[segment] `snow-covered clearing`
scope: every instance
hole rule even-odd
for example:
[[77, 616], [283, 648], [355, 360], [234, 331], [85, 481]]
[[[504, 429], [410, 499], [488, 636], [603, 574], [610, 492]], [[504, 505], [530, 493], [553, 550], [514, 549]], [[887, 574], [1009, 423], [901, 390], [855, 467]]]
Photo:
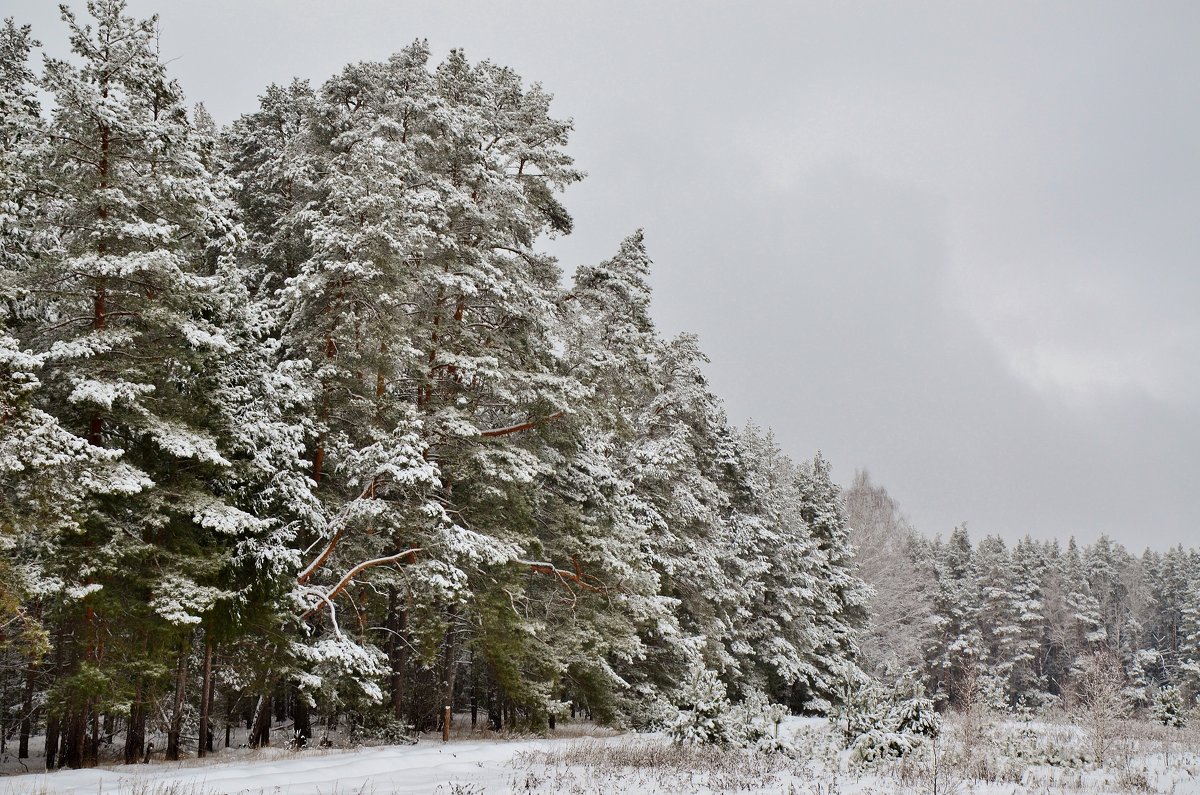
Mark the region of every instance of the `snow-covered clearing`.
[[1061, 725], [1010, 723], [995, 727], [994, 742], [964, 758], [953, 729], [925, 758], [886, 762], [864, 771], [849, 766], [846, 752], [835, 749], [826, 722], [791, 718], [783, 727], [801, 751], [796, 759], [744, 750], [674, 745], [661, 734], [631, 734], [515, 739], [470, 734], [446, 744], [429, 737], [415, 746], [382, 746], [343, 750], [226, 749], [206, 760], [19, 775], [0, 780], [0, 795], [356, 795], [528, 793], [595, 795], [646, 793], [706, 794], [733, 792], [862, 795], [889, 793], [975, 793], [979, 795], [1008, 795], [1012, 793], [1200, 793], [1200, 760], [1191, 732], [1163, 732], [1148, 724], [1130, 724], [1113, 758], [1104, 766], [1073, 761], [1079, 730]]
[[19, 776], [9, 780], [3, 794], [90, 795], [113, 793], [132, 795], [211, 795], [273, 793], [285, 795], [368, 793], [423, 793], [444, 792], [506, 792], [514, 770], [509, 765], [516, 753], [560, 742], [553, 740], [528, 740], [511, 742], [491, 741], [450, 743], [422, 743], [416, 746], [382, 746], [351, 750], [261, 751], [225, 751], [210, 763], [156, 764], [55, 772], [50, 774]]

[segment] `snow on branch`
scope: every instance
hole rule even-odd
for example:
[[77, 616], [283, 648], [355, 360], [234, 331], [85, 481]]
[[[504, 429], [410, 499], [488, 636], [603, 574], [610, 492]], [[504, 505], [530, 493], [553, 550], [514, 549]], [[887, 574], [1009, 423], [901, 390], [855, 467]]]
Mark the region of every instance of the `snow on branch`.
[[361, 573], [367, 569], [399, 562], [414, 562], [417, 554], [421, 552], [422, 548], [411, 548], [395, 554], [365, 561], [356, 565], [345, 574], [332, 589], [318, 596], [321, 601], [310, 608], [300, 617], [306, 619], [314, 615], [323, 603], [332, 607], [332, 600], [342, 591]]
[[302, 586], [307, 584], [312, 577], [326, 561], [340, 542], [346, 529], [349, 512], [349, 506], [355, 502], [373, 497], [379, 482], [378, 474], [366, 486], [355, 501], [347, 504], [338, 517], [339, 526], [321, 552], [297, 577], [297, 583]]

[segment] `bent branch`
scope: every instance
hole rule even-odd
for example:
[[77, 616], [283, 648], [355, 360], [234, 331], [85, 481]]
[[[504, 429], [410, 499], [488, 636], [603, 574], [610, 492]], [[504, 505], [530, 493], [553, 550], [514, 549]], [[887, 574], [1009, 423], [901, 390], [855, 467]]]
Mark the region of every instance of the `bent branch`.
[[421, 552], [422, 548], [411, 548], [392, 555], [365, 561], [355, 566], [343, 576], [336, 585], [327, 592], [318, 596], [322, 601], [308, 609], [300, 618], [307, 619], [316, 613], [323, 603], [332, 606], [332, 600], [352, 582], [354, 578], [367, 569], [404, 561], [410, 563], [414, 561], [417, 554]]

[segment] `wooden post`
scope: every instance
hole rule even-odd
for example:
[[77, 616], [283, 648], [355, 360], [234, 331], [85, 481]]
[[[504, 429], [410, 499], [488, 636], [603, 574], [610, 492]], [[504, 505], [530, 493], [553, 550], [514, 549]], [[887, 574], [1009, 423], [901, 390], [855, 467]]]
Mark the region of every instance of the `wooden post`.
[[443, 712], [443, 725], [442, 736], [443, 742], [449, 742], [452, 708], [450, 705], [445, 705]]

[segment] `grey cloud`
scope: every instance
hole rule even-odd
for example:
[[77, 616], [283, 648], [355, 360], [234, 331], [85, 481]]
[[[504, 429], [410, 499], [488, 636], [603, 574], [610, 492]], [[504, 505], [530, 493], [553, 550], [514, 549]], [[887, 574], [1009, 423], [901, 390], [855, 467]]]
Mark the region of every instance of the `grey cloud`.
[[[353, 3], [211, 0], [204, 3], [135, 1], [134, 13], [162, 12], [164, 51], [185, 88], [223, 123], [250, 109], [265, 84], [297, 75], [319, 81], [350, 60], [383, 57], [416, 37], [427, 37], [438, 54], [454, 46], [511, 66], [555, 92], [558, 112], [577, 120], [572, 150], [590, 177], [566, 195], [578, 231], [551, 245], [567, 267], [608, 257], [626, 232], [644, 226], [655, 262], [656, 314], [663, 331], [696, 330], [712, 358], [711, 377], [735, 422], [750, 417], [773, 427], [796, 457], [822, 447], [843, 480], [864, 465], [897, 496], [920, 529], [943, 533], [963, 519], [977, 532], [1093, 537], [1104, 531], [1135, 547], [1191, 541], [1200, 520], [1198, 445], [1200, 441], [1200, 280], [1195, 260], [1200, 242], [1200, 7], [1193, 3], [721, 3], [687, 2]], [[61, 53], [62, 32], [51, 2], [10, 0], [6, 9]]]

